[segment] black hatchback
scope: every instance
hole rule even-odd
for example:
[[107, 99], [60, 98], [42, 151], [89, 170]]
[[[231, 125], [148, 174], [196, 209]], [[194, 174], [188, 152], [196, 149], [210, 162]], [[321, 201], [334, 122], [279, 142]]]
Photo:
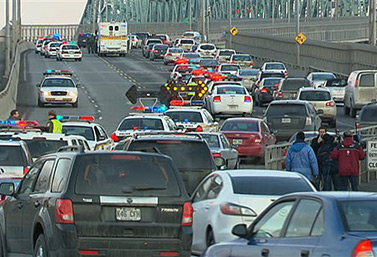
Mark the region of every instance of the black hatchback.
[[0, 206], [1, 245], [0, 256], [11, 254], [23, 254], [37, 256], [63, 257], [82, 256], [190, 256], [192, 237], [192, 222], [193, 210], [185, 188], [176, 168], [170, 157], [157, 154], [134, 152], [109, 152], [79, 153], [65, 152], [44, 156], [33, 165], [14, 193], [12, 184], [3, 183], [0, 187], [1, 193], [11, 196]]

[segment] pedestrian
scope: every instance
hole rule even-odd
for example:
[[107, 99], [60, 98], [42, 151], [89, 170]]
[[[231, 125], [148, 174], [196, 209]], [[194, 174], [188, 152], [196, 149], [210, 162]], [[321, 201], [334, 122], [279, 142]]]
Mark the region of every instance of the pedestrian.
[[10, 121], [16, 121], [21, 120], [19, 110], [15, 109], [11, 111], [10, 114], [10, 115], [7, 120]]
[[335, 139], [334, 137], [328, 134], [324, 134], [322, 138], [323, 142], [322, 146], [319, 148], [317, 156], [319, 167], [320, 178], [323, 182], [323, 186], [322, 191], [331, 191], [334, 184], [334, 189], [337, 190], [339, 189], [338, 168], [338, 164], [337, 160], [330, 159], [330, 155], [333, 150], [337, 145], [334, 141]]
[[46, 128], [47, 126], [47, 131], [45, 132], [54, 133], [62, 133], [62, 123], [55, 117], [57, 116], [55, 111], [53, 110], [52, 110], [48, 112], [49, 122], [48, 121]]
[[310, 181], [315, 185], [319, 173], [317, 159], [313, 150], [305, 141], [305, 133], [301, 131], [296, 134], [296, 140], [293, 144], [288, 150], [285, 162], [287, 172], [288, 171], [297, 172], [303, 175]]
[[319, 133], [317, 137], [312, 140], [311, 146], [317, 157], [318, 149], [322, 146], [323, 142], [323, 136], [327, 133], [327, 129], [324, 127], [320, 127], [318, 130]]
[[87, 46], [88, 54], [92, 54], [93, 53], [92, 50], [93, 39], [91, 35], [88, 35], [87, 38]]
[[337, 146], [330, 154], [330, 158], [338, 161], [338, 166], [339, 178], [341, 186], [341, 191], [348, 191], [349, 185], [351, 183], [351, 191], [358, 191], [359, 167], [359, 161], [365, 158], [364, 150], [360, 144], [354, 141], [353, 134], [351, 131], [345, 131], [343, 135], [344, 139], [342, 143]]

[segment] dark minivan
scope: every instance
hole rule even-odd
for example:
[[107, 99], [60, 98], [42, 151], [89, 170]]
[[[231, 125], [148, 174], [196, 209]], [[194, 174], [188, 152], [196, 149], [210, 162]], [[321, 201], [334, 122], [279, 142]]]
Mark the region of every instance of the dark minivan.
[[42, 157], [33, 165], [14, 193], [12, 184], [3, 183], [0, 187], [0, 193], [10, 196], [0, 207], [1, 244], [0, 257], [9, 254], [24, 254], [36, 256], [64, 257], [87, 256], [190, 256], [192, 237], [192, 220], [193, 210], [185, 188], [176, 168], [170, 157], [157, 154], [134, 152], [95, 152], [91, 153], [61, 152]]

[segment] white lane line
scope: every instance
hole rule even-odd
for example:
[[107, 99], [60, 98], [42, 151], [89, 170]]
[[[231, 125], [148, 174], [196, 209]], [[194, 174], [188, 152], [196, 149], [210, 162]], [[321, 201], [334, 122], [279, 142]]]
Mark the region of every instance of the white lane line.
[[101, 113], [101, 110], [97, 110], [98, 113]]

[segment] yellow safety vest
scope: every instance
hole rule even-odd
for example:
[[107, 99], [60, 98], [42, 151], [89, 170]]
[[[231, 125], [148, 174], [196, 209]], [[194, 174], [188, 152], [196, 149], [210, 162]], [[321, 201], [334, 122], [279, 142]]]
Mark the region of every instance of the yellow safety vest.
[[51, 121], [53, 124], [53, 133], [62, 133], [62, 122], [60, 122], [60, 121], [56, 119], [52, 119]]

